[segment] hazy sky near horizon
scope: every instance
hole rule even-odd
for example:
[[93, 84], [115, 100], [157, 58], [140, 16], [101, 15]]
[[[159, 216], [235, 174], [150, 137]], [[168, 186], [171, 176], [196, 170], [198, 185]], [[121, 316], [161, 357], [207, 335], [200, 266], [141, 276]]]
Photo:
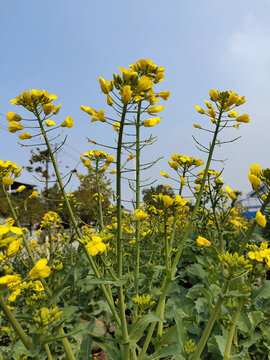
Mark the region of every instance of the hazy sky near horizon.
[[[171, 95], [162, 114], [162, 122], [153, 128], [144, 130], [146, 137], [151, 133], [159, 138], [157, 142], [144, 153], [146, 161], [160, 157], [164, 157], [151, 171], [152, 180], [158, 179], [156, 183], [171, 183], [159, 175], [161, 169], [173, 175], [167, 163], [171, 154], [176, 153], [205, 158], [196, 148], [192, 134], [206, 144], [209, 140], [206, 134], [192, 127], [192, 123], [204, 124], [205, 119], [195, 111], [194, 104], [202, 106], [210, 89], [231, 90], [246, 96], [247, 101], [239, 110], [239, 114], [248, 113], [251, 120], [249, 124], [241, 124], [240, 130], [230, 129], [223, 135], [226, 140], [242, 135], [238, 141], [223, 146], [216, 151], [215, 158], [227, 159], [223, 175], [226, 184], [235, 190], [242, 190], [245, 194], [251, 189], [247, 177], [251, 163], [260, 163], [263, 168], [270, 167], [269, 159], [270, 147], [269, 134], [270, 126], [269, 113], [270, 75], [270, 0], [260, 0], [255, 3], [251, 0], [217, 1], [211, 0], [191, 1], [171, 0], [167, 2], [156, 0], [130, 2], [122, 0], [108, 1], [71, 0], [45, 1], [0, 0], [1, 82], [0, 113], [5, 114], [9, 111], [20, 112], [19, 107], [9, 106], [9, 101], [24, 90], [43, 89], [58, 95], [57, 103], [63, 103], [58, 119], [61, 123], [69, 114], [76, 122], [72, 129], [67, 129], [68, 137], [66, 144], [59, 154], [59, 162], [62, 172], [75, 167], [81, 153], [93, 149], [87, 141], [86, 137], [112, 145], [115, 134], [110, 127], [99, 123], [90, 123], [90, 117], [79, 109], [83, 105], [106, 110], [107, 106], [104, 95], [100, 93], [98, 76], [111, 80], [113, 73], [119, 72], [118, 66], [126, 67], [141, 58], [151, 59], [156, 64], [166, 68], [164, 81], [158, 85], [158, 89], [171, 91]], [[30, 148], [17, 145], [18, 135], [6, 132], [7, 121], [4, 116], [0, 116], [1, 159], [14, 161], [23, 166], [28, 165]], [[23, 182], [38, 183], [25, 171], [20, 178]], [[74, 189], [79, 182], [73, 180]], [[79, 172], [84, 173], [84, 169], [80, 167]]]

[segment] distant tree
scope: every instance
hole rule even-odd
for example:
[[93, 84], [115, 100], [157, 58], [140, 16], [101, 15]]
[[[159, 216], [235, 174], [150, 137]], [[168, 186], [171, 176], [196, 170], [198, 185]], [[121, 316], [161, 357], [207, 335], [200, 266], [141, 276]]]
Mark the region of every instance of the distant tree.
[[[97, 222], [97, 197], [94, 195], [97, 194], [97, 188], [96, 177], [94, 173], [89, 170], [87, 175], [86, 175], [80, 180], [80, 184], [78, 188], [74, 193], [76, 197], [78, 205], [78, 212], [81, 219], [86, 223]], [[110, 187], [111, 181], [107, 179], [105, 174], [102, 172], [99, 173], [100, 182], [100, 186], [101, 192], [103, 199], [102, 206], [103, 210], [107, 208], [110, 204], [110, 200], [112, 192]]]
[[171, 197], [175, 197], [174, 191], [170, 188], [165, 187], [165, 186], [160, 184], [155, 187], [153, 186], [150, 187], [142, 190], [143, 200], [146, 205], [153, 205], [156, 207], [158, 207], [158, 205], [154, 200], [152, 196], [152, 195], [156, 195], [160, 194], [160, 193], [164, 195], [168, 195]]
[[36, 152], [32, 150], [31, 151], [31, 157], [29, 161], [31, 165], [30, 166], [26, 166], [26, 170], [30, 172], [33, 172], [37, 174], [41, 177], [41, 180], [45, 182], [45, 188], [43, 192], [43, 195], [45, 199], [46, 209], [46, 211], [49, 211], [49, 203], [48, 199], [49, 189], [49, 177], [50, 179], [49, 170], [49, 153], [47, 149], [45, 150], [40, 150], [40, 148], [36, 148]]

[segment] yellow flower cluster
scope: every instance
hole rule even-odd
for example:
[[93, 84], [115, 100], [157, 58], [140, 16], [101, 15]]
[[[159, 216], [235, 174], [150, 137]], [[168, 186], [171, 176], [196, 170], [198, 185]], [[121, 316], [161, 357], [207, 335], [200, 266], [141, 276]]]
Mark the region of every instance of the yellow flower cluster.
[[228, 252], [228, 251], [224, 254], [218, 255], [219, 260], [220, 260], [223, 265], [224, 268], [229, 270], [231, 274], [237, 270], [248, 269], [252, 268], [252, 266], [249, 261], [250, 260], [245, 259], [243, 255], [241, 256], [237, 255], [239, 254], [235, 252], [234, 254]]
[[98, 171], [104, 172], [107, 170], [110, 165], [110, 164], [114, 162], [114, 157], [113, 155], [109, 156], [106, 152], [99, 150], [91, 150], [93, 151], [84, 152], [80, 158], [84, 166], [91, 170], [96, 171], [98, 167]]
[[[22, 106], [29, 111], [41, 117], [42, 111], [44, 116], [41, 120], [47, 127], [55, 126], [56, 122], [46, 117], [51, 116], [57, 115], [62, 105], [55, 106], [52, 101], [57, 99], [57, 96], [54, 94], [50, 94], [45, 90], [39, 90], [33, 89], [29, 91], [23, 91], [23, 94], [19, 95], [14, 99], [13, 98], [10, 102], [12, 106], [14, 104]], [[21, 116], [13, 112], [8, 112], [7, 117], [8, 123], [9, 121], [8, 131], [12, 133], [22, 130], [26, 127], [19, 122], [22, 120]], [[74, 120], [69, 116], [59, 125], [63, 127], [71, 128], [74, 124]], [[32, 135], [27, 132], [24, 132], [19, 135], [20, 140], [24, 140], [31, 139]]]
[[106, 249], [106, 245], [102, 242], [102, 238], [99, 236], [94, 235], [91, 240], [86, 244], [86, 248], [87, 248], [91, 256], [95, 256], [99, 253], [101, 252], [102, 254]]
[[146, 308], [151, 307], [156, 303], [155, 301], [151, 301], [151, 298], [149, 294], [148, 295], [144, 296], [146, 295], [141, 296], [137, 295], [136, 297], [132, 298], [132, 302], [137, 305], [141, 308], [145, 309]]
[[8, 160], [9, 161], [4, 161], [0, 159], [0, 178], [4, 186], [8, 187], [8, 186], [13, 184], [14, 182], [13, 178], [16, 178], [20, 176], [22, 169], [22, 167], [19, 168], [17, 164]]
[[40, 228], [47, 229], [51, 229], [55, 226], [56, 227], [58, 227], [62, 222], [59, 216], [56, 212], [50, 211], [44, 215], [40, 224]]
[[[237, 121], [233, 126], [237, 128], [239, 127], [239, 123], [250, 123], [250, 118], [248, 114], [244, 114], [238, 117], [238, 113], [234, 110], [231, 108], [237, 107], [245, 103], [245, 96], [240, 97], [237, 93], [230, 91], [221, 92], [213, 89], [209, 91], [210, 100], [216, 105], [216, 111], [212, 103], [205, 99], [205, 104], [208, 110], [205, 110], [199, 106], [195, 104], [195, 109], [201, 114], [207, 115], [210, 119], [213, 124], [216, 124], [221, 110], [223, 113], [230, 111], [227, 115], [228, 119], [227, 120], [223, 119], [221, 120], [226, 122], [233, 121]], [[203, 128], [197, 124], [193, 124], [194, 127], [199, 129]]]
[[181, 155], [179, 153], [171, 155], [171, 159], [174, 161], [168, 161], [170, 167], [177, 171], [179, 167], [182, 168], [186, 169], [190, 169], [192, 167], [198, 167], [204, 164], [203, 160], [199, 158], [200, 159], [196, 159], [192, 157], [190, 157], [186, 155]]
[[58, 310], [57, 306], [52, 309], [49, 309], [45, 307], [40, 308], [42, 309], [37, 310], [33, 318], [34, 321], [37, 327], [44, 330], [48, 328], [50, 324], [51, 324], [55, 322], [59, 319], [63, 312]]
[[259, 247], [255, 245], [248, 245], [248, 248], [253, 250], [248, 252], [248, 255], [251, 260], [255, 260], [259, 262], [265, 262], [268, 268], [270, 268], [270, 250], [268, 247], [268, 243], [262, 242], [260, 246], [261, 247]]
[[[156, 116], [155, 115], [163, 110], [165, 106], [154, 106], [156, 102], [159, 102], [159, 97], [164, 100], [168, 100], [170, 94], [169, 91], [165, 91], [158, 93], [154, 93], [153, 89], [153, 85], [163, 80], [165, 68], [156, 66], [151, 60], [141, 59], [127, 68], [120, 67], [121, 75], [113, 74], [113, 80], [109, 81], [104, 80], [101, 76], [99, 79], [101, 90], [107, 97], [107, 104], [111, 107], [114, 103], [113, 97], [111, 93], [114, 89], [118, 90], [122, 104], [125, 106], [131, 103], [136, 103], [144, 100], [148, 101], [150, 106], [147, 110], [148, 114]], [[91, 107], [87, 107], [82, 104], [81, 109], [92, 116], [91, 122], [96, 121], [106, 122], [107, 121], [104, 110], [97, 111]], [[161, 117], [154, 117], [148, 119], [142, 120], [141, 125], [145, 127], [152, 127], [161, 122]], [[120, 123], [116, 122], [110, 125], [112, 125], [115, 131], [119, 131], [120, 127]]]

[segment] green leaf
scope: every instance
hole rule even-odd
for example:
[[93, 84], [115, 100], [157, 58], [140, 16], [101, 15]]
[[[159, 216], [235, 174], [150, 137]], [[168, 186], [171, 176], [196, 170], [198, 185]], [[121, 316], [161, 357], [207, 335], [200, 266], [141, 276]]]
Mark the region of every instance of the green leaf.
[[164, 357], [175, 355], [177, 355], [177, 357], [174, 357], [175, 359], [180, 360], [186, 360], [184, 359], [186, 358], [179, 354], [179, 349], [178, 345], [174, 345], [166, 347], [165, 347], [159, 350], [150, 356], [147, 360], [159, 360]]
[[262, 312], [260, 311], [252, 311], [254, 312], [250, 312], [249, 311], [248, 316], [252, 325], [252, 331], [254, 331], [257, 325], [261, 322], [266, 319], [266, 318]]
[[216, 335], [215, 338], [220, 352], [223, 357], [225, 351], [227, 340], [224, 336], [218, 335]]
[[56, 290], [54, 290], [54, 292], [52, 296], [48, 299], [48, 304], [51, 304], [58, 301], [60, 297], [70, 286], [69, 285], [67, 286], [62, 286]]
[[143, 333], [149, 324], [153, 322], [165, 322], [165, 320], [151, 313], [146, 315], [142, 318], [136, 323], [134, 325], [130, 333], [130, 341], [135, 342], [140, 341], [138, 340], [142, 337]]
[[102, 350], [105, 351], [108, 356], [110, 360], [121, 360], [120, 350], [116, 344], [112, 342], [114, 339], [110, 336], [109, 335], [105, 337], [104, 340], [100, 340], [99, 338], [95, 337], [93, 337], [95, 341]]
[[[78, 356], [78, 360], [82, 360], [89, 359], [91, 354], [91, 350], [93, 341], [92, 337], [87, 333], [85, 333], [82, 338], [81, 346], [80, 347]], [[95, 321], [93, 318], [85, 330], [87, 330], [92, 332], [94, 327]]]
[[175, 306], [174, 309], [174, 319], [177, 329], [177, 337], [178, 345], [181, 351], [179, 352], [183, 354], [185, 353], [184, 350], [185, 345], [188, 340], [187, 333], [185, 328], [183, 325], [181, 313]]
[[255, 301], [259, 299], [260, 298], [265, 298], [265, 299], [270, 297], [270, 280], [265, 280], [262, 286], [258, 287], [252, 287], [252, 291], [251, 296], [252, 300]]
[[40, 348], [31, 349], [27, 349], [24, 345], [21, 340], [18, 340], [14, 346], [12, 354], [15, 360], [16, 359], [20, 357], [20, 355], [26, 355], [30, 357], [33, 357], [39, 354], [40, 350]]

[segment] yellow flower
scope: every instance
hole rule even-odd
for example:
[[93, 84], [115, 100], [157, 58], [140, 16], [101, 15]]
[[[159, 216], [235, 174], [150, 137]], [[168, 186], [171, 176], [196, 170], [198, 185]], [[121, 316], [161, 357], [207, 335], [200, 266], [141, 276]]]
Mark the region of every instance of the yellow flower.
[[121, 99], [124, 104], [126, 104], [130, 101], [132, 97], [132, 93], [131, 86], [129, 85], [125, 85], [123, 88], [122, 92], [121, 93], [122, 96]]
[[22, 238], [19, 239], [14, 241], [9, 244], [7, 251], [7, 256], [10, 257], [17, 253], [19, 250], [20, 245], [22, 241]]
[[265, 227], [267, 222], [266, 219], [267, 218], [263, 215], [262, 214], [260, 211], [257, 211], [255, 219], [258, 225], [261, 225], [259, 226]]
[[30, 90], [30, 91], [34, 99], [38, 99], [39, 98], [43, 95], [43, 91], [41, 90], [37, 90], [34, 89]]
[[86, 245], [86, 247], [88, 250], [91, 256], [95, 256], [100, 252], [104, 252], [106, 249], [106, 245], [102, 242], [102, 238], [98, 236], [93, 236], [91, 241]]
[[18, 123], [19, 122], [14, 121], [10, 121], [12, 122], [9, 122], [8, 131], [12, 133], [16, 133], [15, 132], [23, 129], [24, 127], [23, 125]]
[[140, 220], [148, 218], [148, 214], [142, 210], [140, 209], [135, 209], [134, 219], [136, 220]]
[[194, 127], [195, 128], [201, 129], [201, 126], [197, 124], [193, 124], [195, 123], [192, 124]]
[[170, 162], [172, 161], [168, 161], [169, 165], [175, 170], [179, 169], [178, 168], [178, 164], [179, 165], [176, 161]]
[[199, 236], [196, 241], [199, 246], [204, 246], [209, 247], [211, 246], [211, 242], [206, 239], [206, 238]]
[[231, 190], [229, 186], [225, 186], [226, 191], [229, 196], [232, 200], [236, 200], [237, 198], [236, 194]]
[[137, 87], [137, 94], [140, 94], [142, 92], [146, 92], [150, 90], [152, 88], [153, 84], [152, 82], [147, 76], [143, 75], [140, 79]]
[[18, 115], [13, 112], [8, 112], [7, 115], [7, 119], [9, 122], [13, 121], [17, 122], [21, 120], [22, 119], [20, 115]]
[[244, 114], [236, 118], [236, 120], [237, 122], [248, 123], [250, 122], [250, 118], [248, 114]]
[[165, 171], [161, 171], [160, 174], [165, 177], [168, 178], [169, 178], [169, 176]]
[[45, 120], [45, 122], [46, 126], [50, 127], [51, 126], [55, 126], [55, 122], [52, 120], [49, 119]]
[[161, 122], [161, 118], [157, 117], [156, 118], [152, 118], [148, 119], [142, 121], [142, 125], [145, 127], [152, 127]]
[[61, 123], [61, 127], [65, 127], [70, 128], [73, 126], [74, 122], [74, 121], [69, 115], [65, 120], [65, 121]]
[[199, 113], [204, 114], [205, 113], [204, 109], [203, 109], [200, 107], [196, 105], [194, 105], [195, 108]]
[[260, 174], [260, 166], [259, 164], [255, 164], [253, 163], [250, 168], [250, 173], [256, 176], [259, 176]]
[[188, 200], [184, 199], [178, 194], [179, 195], [176, 195], [174, 199], [174, 203], [177, 205], [183, 206], [186, 205], [187, 201]]
[[22, 192], [26, 187], [23, 185], [22, 185], [17, 188], [17, 192]]
[[8, 301], [12, 302], [16, 300], [17, 296], [20, 294], [21, 290], [19, 289], [16, 290], [9, 296]]
[[34, 290], [39, 292], [44, 290], [44, 288], [41, 282], [42, 281], [37, 280], [34, 284], [35, 284], [35, 286]]
[[44, 104], [43, 107], [44, 113], [45, 115], [49, 115], [51, 112], [55, 107], [52, 103], [46, 103], [48, 104]]
[[150, 115], [161, 112], [165, 107], [166, 106], [157, 106], [155, 107], [149, 107], [147, 111]]
[[217, 91], [213, 89], [212, 88], [209, 92], [210, 97], [212, 101], [216, 102], [218, 98], [218, 93], [219, 95], [218, 91]]
[[132, 153], [128, 156], [127, 161], [129, 161], [135, 158], [136, 156], [136, 154]]
[[118, 122], [116, 122], [112, 124], [113, 127], [115, 131], [119, 131], [120, 127], [120, 123]]
[[2, 182], [6, 187], [12, 185], [14, 182], [15, 181], [11, 178], [7, 177], [3, 177], [2, 180]]
[[53, 109], [53, 113], [54, 115], [58, 114], [59, 111], [61, 107], [61, 104], [59, 105]]
[[249, 172], [248, 176], [249, 180], [252, 185], [253, 190], [257, 190], [259, 187], [261, 183], [261, 181], [258, 177], [253, 174], [250, 174]]
[[228, 99], [226, 103], [226, 107], [228, 107], [232, 105], [237, 103], [239, 99], [239, 97], [237, 93], [231, 93], [228, 98]]
[[211, 103], [208, 101], [206, 100], [204, 101], [208, 109], [211, 109], [212, 107]]
[[27, 91], [23, 91], [23, 98], [29, 106], [30, 104], [31, 106], [31, 94]]
[[165, 208], [167, 208], [172, 205], [174, 200], [169, 196], [167, 195], [163, 195], [162, 200], [163, 198], [163, 203]]
[[117, 172], [116, 168], [115, 170], [110, 171], [110, 174], [116, 174]]
[[29, 197], [29, 199], [37, 198], [38, 197], [38, 193], [35, 189]]
[[170, 95], [170, 92], [168, 91], [164, 91], [159, 93], [158, 92], [157, 97], [161, 97], [162, 99], [166, 101], [166, 99], [167, 101]]
[[95, 111], [92, 107], [88, 107], [81, 105], [80, 109], [84, 111], [90, 115], [92, 115], [92, 117]]
[[47, 265], [47, 259], [45, 258], [38, 260], [34, 267], [33, 267], [29, 273], [29, 276], [31, 279], [44, 278], [48, 277], [50, 274], [50, 269]]
[[24, 140], [32, 138], [32, 135], [31, 135], [27, 132], [20, 134], [19, 137], [21, 140]]
[[238, 113], [234, 110], [232, 110], [228, 115], [228, 117], [233, 118], [237, 118], [238, 117]]
[[105, 81], [102, 77], [98, 77], [100, 78], [97, 80], [99, 80], [102, 91], [104, 94], [108, 94], [112, 89], [113, 91], [113, 81]]
[[0, 285], [5, 285], [17, 283], [20, 281], [20, 276], [18, 275], [6, 275], [2, 277], [0, 277]]

